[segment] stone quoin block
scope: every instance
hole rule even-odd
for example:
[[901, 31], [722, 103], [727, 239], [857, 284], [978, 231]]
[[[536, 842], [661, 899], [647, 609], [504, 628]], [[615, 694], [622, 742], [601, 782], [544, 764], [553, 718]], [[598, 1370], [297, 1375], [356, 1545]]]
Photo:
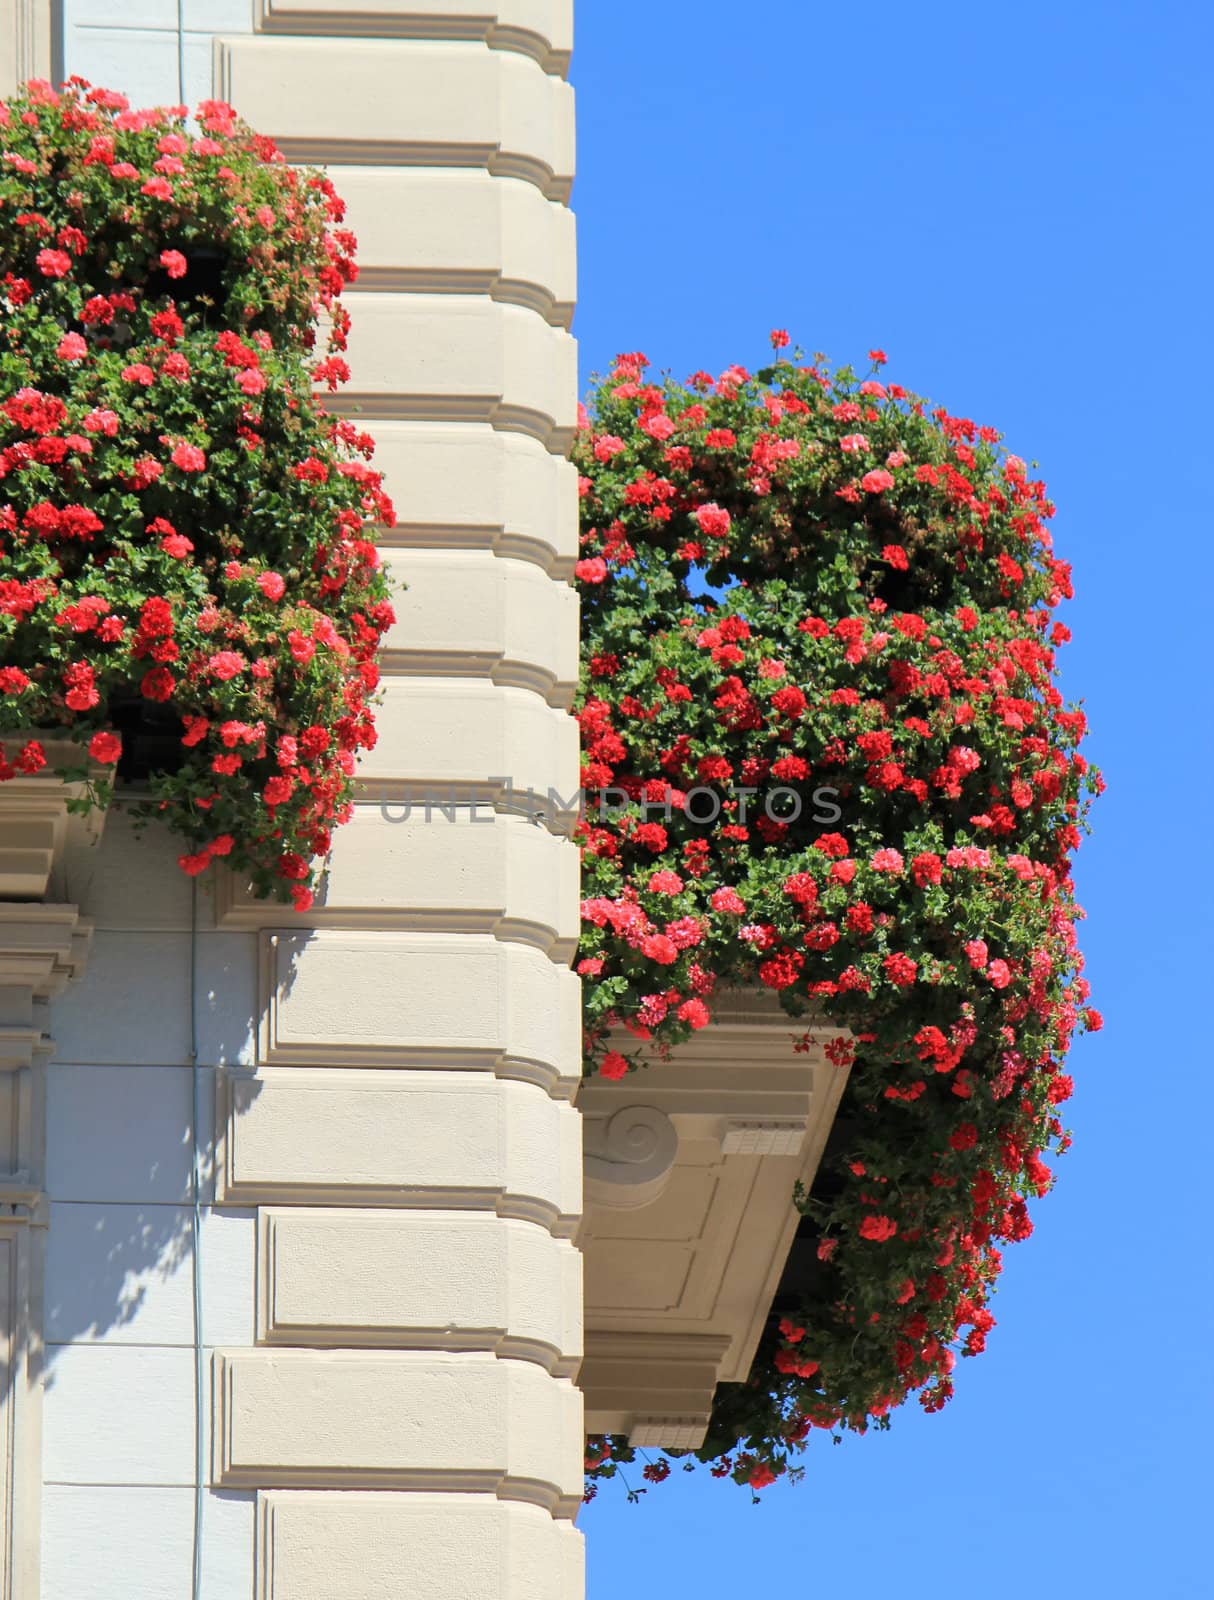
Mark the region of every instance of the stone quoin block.
[[[580, 929], [577, 913], [578, 852], [575, 844], [519, 817], [497, 816], [482, 808], [474, 820], [466, 809], [448, 813], [397, 804], [356, 806], [353, 818], [334, 834], [332, 851], [312, 910], [292, 921], [292, 932], [311, 925], [491, 934], [497, 940], [531, 945], [557, 963], [567, 963], [575, 949]], [[217, 891], [220, 925], [273, 928], [283, 924], [282, 905], [257, 899], [234, 875], [219, 880]]]
[[552, 581], [532, 563], [493, 556], [480, 551], [388, 550], [385, 561], [398, 587], [394, 603], [398, 621], [385, 637], [379, 658], [388, 673], [437, 676], [486, 677], [496, 684], [530, 689], [550, 704], [566, 710], [572, 704], [578, 678], [577, 634], [578, 596], [569, 585]]
[[212, 1371], [214, 1479], [222, 1487], [274, 1487], [460, 1489], [538, 1505], [558, 1516], [573, 1517], [583, 1495], [582, 1401], [569, 1380], [553, 1378], [533, 1364], [478, 1353], [450, 1354], [356, 1351], [260, 1350], [216, 1352]]
[[580, 1057], [579, 984], [574, 974], [539, 951], [484, 936], [323, 929], [315, 932], [262, 933], [260, 1061], [276, 1064], [419, 1066], [477, 1070], [554, 1087], [576, 1074]]
[[251, 124], [276, 140], [289, 160], [306, 163], [481, 168], [495, 175], [523, 177], [553, 200], [568, 200], [574, 169], [573, 91], [524, 55], [486, 49], [482, 43], [371, 39], [229, 37], [216, 42], [218, 94], [238, 107]]
[[576, 430], [576, 346], [570, 335], [523, 306], [499, 303], [485, 295], [468, 295], [365, 292], [352, 303], [348, 358], [352, 373], [351, 382], [325, 398], [330, 410], [368, 424], [378, 420], [486, 422], [499, 430], [524, 433], [558, 455], [567, 452]]
[[440, 1211], [419, 1212], [265, 1207], [261, 1209], [258, 1248], [258, 1336], [261, 1343], [351, 1347], [376, 1346], [455, 1350], [480, 1349], [535, 1362], [546, 1370], [568, 1376], [576, 1372], [581, 1353], [581, 1257], [570, 1241], [556, 1238], [529, 1222], [481, 1214]]
[[482, 818], [495, 809], [525, 815], [557, 832], [569, 833], [576, 823], [578, 810], [578, 726], [564, 711], [549, 706], [531, 691], [468, 678], [387, 678], [377, 716], [378, 743], [363, 755], [359, 767], [359, 800], [389, 806], [399, 802], [457, 808], [475, 803]]
[[584, 1588], [584, 1536], [569, 1521], [552, 1519], [544, 1509], [520, 1503], [441, 1493], [412, 1496], [384, 1493], [272, 1490], [259, 1494], [258, 1600], [379, 1600], [398, 1592], [402, 1571], [408, 1569], [409, 1595], [482, 1600], [570, 1600]]
[[487, 295], [492, 299], [529, 308], [557, 327], [569, 328], [576, 294], [576, 227], [573, 212], [523, 179], [494, 177], [482, 169], [343, 166], [333, 179], [348, 209], [343, 223], [358, 237], [358, 278], [351, 292], [350, 311], [356, 322], [365, 290]]
[[487, 424], [411, 423], [379, 420], [369, 427], [376, 440], [375, 463], [395, 504], [397, 522], [383, 542], [413, 548], [475, 548], [528, 560], [557, 577], [571, 577], [578, 547], [577, 472], [572, 463], [548, 451], [542, 443], [524, 434], [499, 432]]
[[573, 1237], [581, 1214], [581, 1129], [575, 1109], [531, 1084], [496, 1080], [486, 1074], [385, 1069], [264, 1067], [257, 1074], [223, 1073], [218, 1082], [217, 1192], [220, 1205], [274, 1203], [479, 1210], [536, 1222], [562, 1237]]

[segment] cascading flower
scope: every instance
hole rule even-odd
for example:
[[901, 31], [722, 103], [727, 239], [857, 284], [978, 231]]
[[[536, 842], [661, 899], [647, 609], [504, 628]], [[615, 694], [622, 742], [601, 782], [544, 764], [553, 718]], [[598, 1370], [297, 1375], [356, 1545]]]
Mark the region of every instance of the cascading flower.
[[[883, 352], [867, 377], [782, 354], [766, 370], [653, 382], [643, 355], [624, 355], [595, 390], [574, 455], [581, 475], [583, 670], [578, 702], [588, 800], [582, 835], [585, 901], [581, 948], [588, 1069], [616, 1079], [709, 1023], [718, 986], [766, 985], [791, 1017], [824, 1016], [845, 1028], [826, 1053], [850, 1077], [815, 1186], [798, 1197], [818, 1269], [800, 1304], [775, 1303], [749, 1383], [721, 1387], [700, 1459], [755, 1489], [783, 1474], [814, 1429], [886, 1427], [891, 1410], [915, 1392], [930, 1412], [951, 1396], [956, 1356], [978, 1354], [995, 1322], [988, 1305], [1005, 1245], [1031, 1232], [1026, 1203], [1053, 1182], [1042, 1154], [1069, 1146], [1057, 1109], [1072, 1091], [1062, 1065], [1073, 1032], [1101, 1025], [1082, 976], [1070, 866], [1099, 777], [1078, 749], [1087, 724], [1057, 688], [1057, 650], [1070, 636], [1052, 612], [1071, 592], [1070, 569], [1052, 553], [1048, 493], [994, 433], [878, 378]], [[623, 1440], [594, 1443], [594, 1476], [609, 1475], [633, 1454]]]
[[[44, 748], [34, 729], [80, 745], [80, 765], [60, 770], [88, 782], [83, 804], [106, 804], [124, 767], [149, 784], [132, 798], [136, 815], [161, 817], [186, 840], [182, 870], [199, 874], [217, 857], [249, 876], [257, 892], [311, 904], [314, 857], [328, 851], [331, 828], [349, 813], [356, 752], [374, 742], [375, 648], [393, 618], [373, 531], [395, 517], [370, 458], [371, 438], [317, 403], [316, 386], [341, 381], [348, 320], [339, 295], [356, 274], [342, 203], [322, 173], [296, 169], [220, 101], [203, 101], [191, 123], [184, 109], [132, 111], [123, 97], [73, 78], [60, 94], [37, 80], [0, 108], [0, 735], [22, 733], [0, 743], [0, 781]], [[137, 767], [139, 740], [153, 726], [157, 757]]]

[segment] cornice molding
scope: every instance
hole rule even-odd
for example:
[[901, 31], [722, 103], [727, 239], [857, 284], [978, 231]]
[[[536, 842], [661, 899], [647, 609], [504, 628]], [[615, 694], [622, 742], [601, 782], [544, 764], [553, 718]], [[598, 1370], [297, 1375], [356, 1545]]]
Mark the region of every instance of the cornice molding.
[[0, 748], [10, 761], [28, 738], [37, 738], [42, 745], [48, 764], [36, 774], [17, 773], [0, 784], [0, 901], [42, 901], [51, 890], [54, 877], [70, 856], [96, 845], [104, 825], [104, 813], [96, 809], [81, 817], [68, 808], [84, 794], [84, 783], [65, 783], [54, 771], [55, 766], [80, 766], [83, 752], [78, 745], [31, 728], [28, 733], [0, 735]]
[[534, 12], [536, 7], [483, 0], [459, 12], [438, 9], [424, 10], [368, 3], [346, 6], [330, 3], [309, 4], [294, 0], [257, 0], [255, 30], [266, 34], [299, 34], [316, 36], [481, 41], [491, 48], [516, 52], [537, 61], [549, 75], [566, 76], [572, 55], [570, 8], [561, 0], [549, 7], [555, 21], [546, 34], [511, 16], [522, 11]]

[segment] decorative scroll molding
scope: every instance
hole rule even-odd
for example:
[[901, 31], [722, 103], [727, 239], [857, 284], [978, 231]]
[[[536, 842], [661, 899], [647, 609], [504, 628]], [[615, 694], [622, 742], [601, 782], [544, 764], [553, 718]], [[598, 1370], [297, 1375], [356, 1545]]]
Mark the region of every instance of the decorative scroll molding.
[[642, 1208], [658, 1198], [666, 1187], [678, 1153], [679, 1139], [674, 1125], [665, 1113], [653, 1106], [632, 1105], [616, 1110], [608, 1119], [587, 1119], [584, 1128], [584, 1178], [586, 1199], [592, 1203], [614, 1209]]

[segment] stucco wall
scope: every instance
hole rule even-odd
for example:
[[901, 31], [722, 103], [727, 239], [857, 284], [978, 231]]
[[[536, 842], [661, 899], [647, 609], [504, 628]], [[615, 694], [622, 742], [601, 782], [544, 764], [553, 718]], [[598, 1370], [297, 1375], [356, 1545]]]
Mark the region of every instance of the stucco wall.
[[[577, 853], [568, 839], [578, 743], [567, 711], [576, 677], [576, 480], [564, 456], [574, 424], [572, 149], [569, 0], [431, 0], [425, 10], [332, 0], [186, 0], [185, 98], [220, 94], [296, 158], [328, 163], [363, 242], [348, 394], [336, 402], [375, 432], [400, 521], [385, 537], [385, 558], [409, 586], [385, 652], [386, 694], [355, 820], [338, 834], [326, 890], [302, 920], [223, 880], [201, 898], [197, 940], [173, 842], [111, 815], [101, 847], [55, 888], [96, 924], [88, 974], [54, 1004], [55, 1058], [47, 1070], [42, 1555], [43, 1600], [144, 1600], [188, 1592], [193, 1532], [195, 1408], [192, 1289], [190, 987], [197, 997], [204, 1179], [201, 1256], [207, 1471], [202, 1593], [212, 1600], [370, 1600], [383, 1594], [573, 1600], [581, 1593], [580, 1458], [581, 1261], [573, 1242], [581, 1206], [578, 986], [568, 967], [577, 932]], [[65, 0], [62, 66], [146, 103], [179, 99], [174, 0]], [[453, 783], [480, 805], [456, 818], [404, 808]], [[525, 788], [569, 798], [532, 819]]]

